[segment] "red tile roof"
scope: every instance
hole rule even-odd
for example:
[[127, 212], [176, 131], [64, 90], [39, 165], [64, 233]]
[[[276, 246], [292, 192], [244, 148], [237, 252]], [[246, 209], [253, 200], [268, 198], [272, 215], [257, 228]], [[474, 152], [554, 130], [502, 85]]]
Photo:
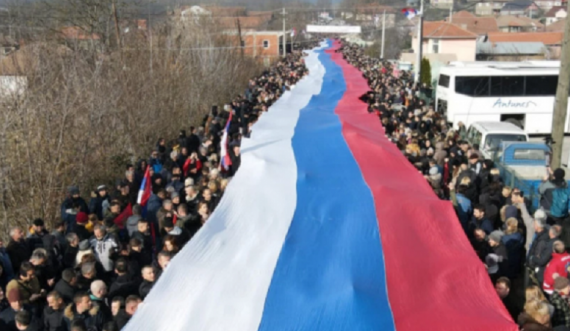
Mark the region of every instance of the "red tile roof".
[[458, 12], [457, 12], [452, 15], [453, 20], [455, 20], [457, 18], [476, 18], [476, 16], [468, 11], [463, 10]]
[[423, 38], [434, 39], [476, 39], [477, 35], [474, 33], [460, 27], [454, 24], [449, 23], [445, 22], [424, 22], [423, 31]]
[[561, 32], [528, 32], [518, 33], [496, 32], [489, 32], [488, 37], [490, 42], [541, 42], [547, 45], [562, 45], [563, 33]]
[[478, 35], [483, 35], [489, 32], [494, 32], [499, 31], [496, 19], [493, 17], [457, 17], [454, 15], [452, 19], [452, 23]]
[[62, 35], [65, 39], [82, 40], [99, 40], [100, 36], [99, 35], [94, 33], [90, 34], [81, 28], [79, 27], [66, 27], [61, 30]]
[[537, 20], [532, 19], [527, 17], [520, 16], [518, 17], [510, 15], [503, 15], [496, 18], [497, 24], [500, 27], [510, 26], [527, 27], [535, 27], [538, 29], [543, 29], [544, 25]]
[[216, 23], [222, 28], [237, 29], [237, 21], [239, 20], [240, 25], [241, 29], [256, 29], [262, 27], [270, 21], [271, 17], [261, 16], [250, 16], [228, 17], [219, 17], [213, 18]]

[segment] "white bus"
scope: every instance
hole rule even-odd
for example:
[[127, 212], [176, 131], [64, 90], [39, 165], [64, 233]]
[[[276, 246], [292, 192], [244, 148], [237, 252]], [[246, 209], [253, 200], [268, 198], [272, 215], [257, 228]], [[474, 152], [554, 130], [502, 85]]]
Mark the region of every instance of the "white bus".
[[[452, 62], [448, 65], [441, 68], [436, 93], [436, 109], [446, 117], [448, 121], [457, 127], [458, 122], [463, 122], [468, 128], [471, 123], [478, 122], [504, 121], [512, 123], [524, 129], [527, 134], [550, 134], [552, 126], [552, 117], [560, 64], [560, 61], [524, 61], [522, 62]], [[565, 132], [569, 132], [567, 116], [565, 127]]]

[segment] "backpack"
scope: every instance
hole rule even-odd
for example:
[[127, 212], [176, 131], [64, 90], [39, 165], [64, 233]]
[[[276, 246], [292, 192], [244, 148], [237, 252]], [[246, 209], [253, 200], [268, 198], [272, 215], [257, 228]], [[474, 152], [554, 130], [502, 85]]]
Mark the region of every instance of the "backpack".
[[568, 212], [569, 206], [570, 195], [567, 187], [560, 187], [562, 188], [557, 188], [553, 190], [552, 195], [552, 202], [550, 210], [550, 214], [555, 217], [562, 218], [568, 216]]

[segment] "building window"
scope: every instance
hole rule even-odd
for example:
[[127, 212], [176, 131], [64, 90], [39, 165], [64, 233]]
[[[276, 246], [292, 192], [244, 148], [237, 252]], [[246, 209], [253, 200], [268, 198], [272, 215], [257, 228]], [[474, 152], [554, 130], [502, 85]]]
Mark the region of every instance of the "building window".
[[439, 40], [437, 39], [433, 39], [432, 42], [432, 53], [437, 54], [439, 53]]
[[262, 44], [265, 49], [269, 48], [270, 45], [269, 40], [263, 40]]

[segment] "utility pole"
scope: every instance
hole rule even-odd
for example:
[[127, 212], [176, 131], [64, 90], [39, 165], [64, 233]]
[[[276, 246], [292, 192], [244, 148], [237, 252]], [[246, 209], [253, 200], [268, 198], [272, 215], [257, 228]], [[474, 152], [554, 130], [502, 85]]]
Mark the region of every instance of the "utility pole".
[[153, 75], [153, 53], [152, 46], [153, 42], [152, 38], [151, 21], [151, 0], [149, 0], [148, 5], [148, 21], [146, 25], [147, 31], [149, 35], [149, 51], [150, 55], [149, 64], [149, 68], [151, 76]]
[[383, 61], [384, 57], [385, 39], [385, 27], [386, 15], [386, 11], [385, 8], [383, 12], [382, 27], [382, 34], [381, 49], [381, 53], [380, 57]]
[[[567, 19], [565, 23], [562, 52], [561, 56], [559, 77], [554, 107], [552, 123], [552, 139], [556, 143], [552, 145], [552, 153], [551, 164], [552, 170], [561, 167], [561, 161], [564, 137], [564, 133], [566, 128], [566, 122], [570, 80], [570, 20]], [[570, 0], [567, 5], [570, 11]]]
[[421, 64], [423, 49], [423, 31], [424, 9], [424, 0], [421, 0], [420, 8], [420, 12], [418, 14], [419, 18], [418, 27], [418, 38], [417, 36], [418, 42], [417, 54], [416, 65], [416, 73], [415, 78], [414, 80], [416, 84], [419, 84], [420, 80], [421, 68]]
[[283, 52], [282, 56], [285, 57], [286, 55], [286, 39], [287, 41], [286, 34], [286, 23], [285, 16], [286, 14], [284, 6], [282, 10], [283, 22]]
[[115, 25], [115, 30], [117, 42], [117, 47], [118, 45], [121, 61], [121, 63], [123, 63], [122, 46], [122, 44], [120, 34], [120, 30], [116, 5], [116, 0], [112, 0], [112, 9]]
[[452, 23], [453, 7], [454, 3], [452, 1], [450, 8], [449, 19], [449, 23]]

